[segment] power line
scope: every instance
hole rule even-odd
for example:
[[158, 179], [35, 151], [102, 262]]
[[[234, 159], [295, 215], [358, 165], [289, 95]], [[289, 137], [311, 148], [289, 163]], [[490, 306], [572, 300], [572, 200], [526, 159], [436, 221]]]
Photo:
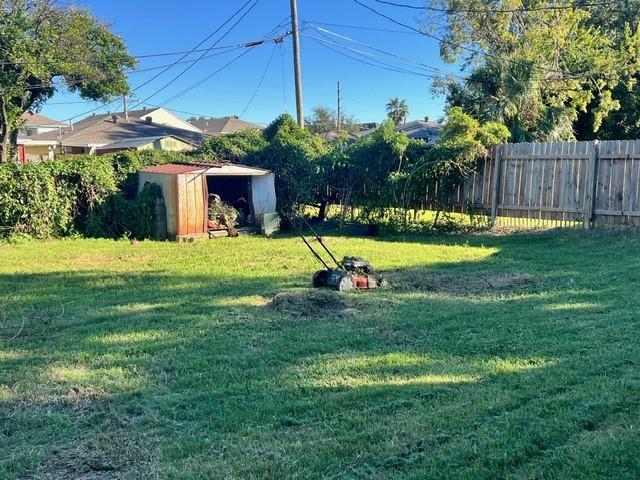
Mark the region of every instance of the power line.
[[[204, 60], [216, 56], [223, 55], [242, 48], [247, 48], [243, 45], [233, 47], [226, 47], [226, 50], [221, 52], [212, 53], [201, 58], [200, 60]], [[151, 71], [161, 69], [173, 64], [165, 64], [163, 65], [133, 70], [128, 73], [138, 73]], [[193, 63], [197, 60], [193, 59], [191, 60], [184, 60], [174, 64], [174, 65]]]
[[356, 44], [391, 57], [398, 60], [416, 65], [429, 71], [434, 71], [438, 73], [444, 73], [436, 67], [426, 64], [410, 58], [404, 57], [400, 55], [386, 51], [368, 44], [340, 34], [324, 28], [317, 27], [312, 24], [307, 24], [314, 30], [321, 34], [321, 35], [325, 33], [333, 36]]
[[[242, 20], [250, 13], [260, 0], [247, 0], [240, 9], [239, 9], [202, 42], [197, 46], [199, 46], [218, 32], [246, 7], [249, 4], [248, 8], [231, 26], [212, 46], [198, 57], [195, 62], [188, 66], [168, 82], [150, 95], [145, 98], [142, 102], [147, 101], [163, 91], [180, 78], [205, 56], [207, 52], [218, 45]], [[156, 78], [167, 70], [163, 70], [160, 74], [156, 75], [152, 80]], [[253, 3], [249, 5], [252, 1]]]
[[[160, 72], [132, 90], [134, 91], [144, 87], [162, 75], [167, 71], [198, 49], [207, 41], [221, 30], [227, 24], [234, 18], [248, 5], [254, 0], [248, 0], [226, 20], [212, 32], [208, 35], [193, 48], [183, 55], [175, 62], [169, 65]], [[114, 100], [104, 104], [101, 106], [87, 111], [64, 120], [70, 121], [76, 118], [89, 114], [114, 103], [119, 100]], [[217, 45], [215, 44], [211, 47], [210, 47], [204, 51], [205, 53], [212, 50]], [[255, 0], [256, 3], [260, 0]]]
[[520, 8], [504, 9], [498, 8], [478, 9], [456, 8], [440, 8], [427, 5], [420, 6], [411, 4], [400, 3], [387, 0], [372, 0], [378, 3], [397, 7], [423, 11], [431, 11], [450, 14], [459, 13], [484, 13], [488, 14], [503, 13], [515, 13], [554, 10], [552, 11], [586, 8], [594, 8], [616, 4], [616, 1], [585, 3], [566, 5], [546, 5], [535, 7], [528, 7], [524, 6]]
[[281, 58], [282, 87], [283, 110], [286, 114], [288, 110], [286, 98], [286, 83], [285, 64], [285, 60], [284, 60], [286, 52], [284, 43], [278, 44], [279, 53]]
[[[172, 102], [188, 93], [199, 86], [203, 84], [209, 80], [214, 76], [223, 70], [249, 52], [251, 50], [245, 50], [245, 51], [215, 71], [193, 84], [189, 87], [176, 94], [163, 102], [162, 105], [165, 105]], [[287, 37], [291, 33], [287, 32], [271, 40], [276, 44], [276, 45], [282, 43], [283, 39]], [[252, 46], [264, 44], [267, 40], [253, 42]]]
[[238, 116], [242, 118], [252, 103], [261, 87], [267, 74], [277, 48], [277, 44], [274, 43], [274, 46], [265, 68], [263, 73], [250, 99], [244, 108]]
[[412, 35], [421, 35], [420, 33], [412, 32], [404, 30], [369, 27], [354, 25], [349, 25], [333, 23], [313, 21], [303, 22], [304, 23], [308, 23], [316, 25], [320, 25], [334, 27], [354, 29], [372, 31], [382, 32], [403, 34]]
[[[393, 23], [435, 40], [441, 43], [450, 45], [454, 47], [467, 51], [475, 55], [479, 55], [492, 58], [504, 62], [527, 68], [532, 66], [518, 61], [503, 58], [497, 55], [472, 48], [460, 43], [448, 40], [421, 30], [408, 24], [402, 22], [379, 11], [359, 0], [351, 0], [355, 3], [377, 15]], [[568, 75], [564, 71], [545, 68], [537, 66], [537, 68], [544, 72], [556, 75]], [[577, 79], [585, 75], [571, 75], [566, 78]], [[546, 81], [554, 79], [541, 78]]]
[[[438, 78], [434, 75], [430, 75], [425, 73], [413, 71], [395, 66], [391, 66], [373, 58], [368, 61], [340, 51], [333, 47], [337, 47], [357, 53], [362, 54], [358, 51], [333, 42], [331, 42], [303, 33], [304, 36], [313, 40], [330, 50], [338, 54], [367, 65], [390, 71], [433, 79]], [[372, 63], [377, 62], [379, 63]]]
[[[374, 55], [354, 49], [338, 43], [318, 38], [305, 33], [304, 35], [332, 51], [348, 58], [373, 67], [395, 72], [405, 74], [438, 80], [446, 77], [472, 83], [490, 85], [490, 81], [461, 76], [456, 74], [440, 70], [435, 67], [429, 67], [435, 72], [431, 73], [420, 72], [404, 67], [397, 66], [380, 59]], [[338, 50], [335, 47], [366, 57], [366, 60], [345, 53]], [[381, 52], [390, 55], [395, 55], [380, 49], [376, 49]]]
[[[183, 96], [207, 81], [217, 74], [222, 71], [248, 53], [251, 50], [245, 50], [239, 55], [235, 57], [221, 67], [202, 79], [164, 101], [160, 103], [163, 106], [174, 101]], [[141, 102], [139, 103], [146, 103], [149, 97]]]

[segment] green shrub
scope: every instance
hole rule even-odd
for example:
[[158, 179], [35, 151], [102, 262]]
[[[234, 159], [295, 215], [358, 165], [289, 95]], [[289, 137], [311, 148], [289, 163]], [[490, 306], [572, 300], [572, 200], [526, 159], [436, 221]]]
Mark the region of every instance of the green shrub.
[[187, 161], [193, 158], [181, 153], [151, 150], [139, 152], [119, 152], [112, 155], [63, 157], [37, 164], [20, 164], [10, 163], [0, 164], [0, 235], [6, 236], [19, 233], [41, 238], [65, 236], [77, 232], [93, 236], [118, 237], [131, 234], [137, 238], [145, 238], [151, 235], [153, 204], [158, 194], [158, 188], [148, 187], [138, 194], [138, 170], [147, 166], [179, 161]]
[[74, 198], [70, 191], [56, 179], [52, 165], [48, 164], [33, 165], [35, 164], [19, 165], [10, 163], [0, 164], [0, 226], [4, 235], [15, 233], [21, 233], [37, 237], [61, 236], [70, 233], [72, 229]]
[[94, 237], [123, 238], [122, 237], [141, 239], [153, 237], [154, 207], [156, 200], [162, 196], [159, 186], [147, 182], [133, 200], [129, 200], [120, 194], [115, 194], [110, 197], [90, 214], [85, 231], [86, 235]]

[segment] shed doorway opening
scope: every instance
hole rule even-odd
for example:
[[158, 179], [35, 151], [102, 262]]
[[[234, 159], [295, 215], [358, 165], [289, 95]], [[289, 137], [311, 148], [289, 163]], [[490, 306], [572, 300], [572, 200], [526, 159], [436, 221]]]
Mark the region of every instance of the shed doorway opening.
[[[251, 196], [251, 176], [222, 176], [206, 175], [206, 182], [208, 197], [208, 217], [210, 233], [221, 228], [229, 230], [234, 229], [251, 229], [254, 224], [254, 215]], [[228, 228], [227, 221], [232, 224], [232, 228]], [[227, 218], [222, 219], [221, 215]]]

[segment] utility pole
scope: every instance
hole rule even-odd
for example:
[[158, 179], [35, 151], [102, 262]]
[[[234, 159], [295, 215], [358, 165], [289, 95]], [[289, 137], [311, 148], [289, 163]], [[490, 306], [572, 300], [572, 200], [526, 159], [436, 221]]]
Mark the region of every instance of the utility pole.
[[290, 0], [293, 43], [293, 50], [294, 72], [295, 80], [296, 100], [297, 120], [300, 127], [304, 128], [304, 114], [302, 92], [302, 83], [301, 74], [300, 53], [298, 23], [297, 0]]
[[128, 109], [127, 97], [125, 94], [123, 97], [123, 104], [125, 119], [127, 121], [129, 120]]
[[337, 131], [339, 135], [341, 132], [341, 126], [342, 122], [341, 115], [341, 109], [342, 111], [341, 104], [342, 100], [341, 95], [341, 90], [340, 81], [338, 81], [337, 84]]

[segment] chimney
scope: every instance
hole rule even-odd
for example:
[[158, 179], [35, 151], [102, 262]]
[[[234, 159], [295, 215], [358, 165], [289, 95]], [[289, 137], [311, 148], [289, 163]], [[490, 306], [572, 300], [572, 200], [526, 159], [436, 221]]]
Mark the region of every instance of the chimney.
[[113, 123], [118, 123], [118, 116], [115, 114], [114, 114], [111, 116]]
[[146, 106], [143, 106], [142, 109], [144, 111], [146, 111]]
[[150, 116], [146, 116], [145, 119], [145, 123], [147, 124], [151, 124], [152, 122], [152, 117]]

